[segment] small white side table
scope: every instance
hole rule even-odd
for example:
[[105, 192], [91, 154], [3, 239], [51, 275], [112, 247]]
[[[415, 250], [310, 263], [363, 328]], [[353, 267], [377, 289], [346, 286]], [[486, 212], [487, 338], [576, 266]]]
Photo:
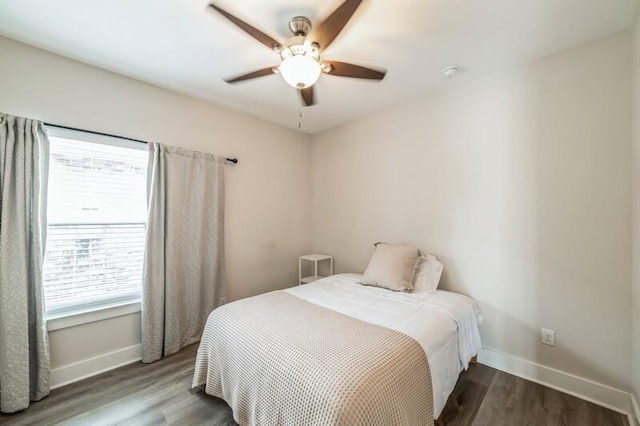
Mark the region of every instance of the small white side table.
[[[299, 285], [309, 283], [325, 277], [318, 275], [318, 263], [322, 261], [330, 261], [330, 275], [333, 275], [333, 257], [329, 255], [315, 254], [310, 254], [308, 255], [304, 255], [299, 257]], [[303, 261], [313, 262], [313, 268], [314, 274], [306, 277], [302, 277], [302, 267]]]

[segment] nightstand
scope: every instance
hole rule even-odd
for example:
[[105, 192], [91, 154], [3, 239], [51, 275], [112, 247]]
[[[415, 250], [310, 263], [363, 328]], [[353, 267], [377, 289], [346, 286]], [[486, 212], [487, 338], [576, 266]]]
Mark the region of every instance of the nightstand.
[[[311, 254], [307, 255], [299, 256], [299, 285], [309, 283], [325, 277], [318, 275], [318, 262], [328, 261], [329, 263], [330, 272], [329, 275], [333, 275], [333, 257], [329, 255], [315, 254]], [[302, 271], [303, 261], [310, 262], [312, 263], [313, 271], [313, 275], [302, 277]]]

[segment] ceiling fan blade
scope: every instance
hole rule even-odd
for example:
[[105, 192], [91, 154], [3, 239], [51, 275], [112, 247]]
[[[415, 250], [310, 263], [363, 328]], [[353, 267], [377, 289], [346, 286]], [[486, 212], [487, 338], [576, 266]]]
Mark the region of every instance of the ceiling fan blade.
[[278, 48], [281, 44], [276, 40], [261, 31], [250, 25], [214, 4], [210, 4], [208, 5], [226, 18], [244, 31], [255, 39], [267, 47], [272, 50]]
[[223, 80], [230, 84], [246, 80], [273, 74], [275, 67], [269, 67], [255, 71], [245, 74], [228, 79]]
[[342, 4], [336, 10], [312, 31], [311, 40], [319, 44], [321, 49], [326, 49], [334, 40], [342, 30], [360, 5], [363, 0], [347, 0]]
[[315, 104], [314, 99], [314, 86], [311, 86], [300, 90], [301, 97], [306, 107], [307, 106], [311, 106]]
[[356, 65], [337, 61], [324, 61], [325, 64], [329, 64], [330, 68], [326, 73], [333, 75], [346, 77], [366, 79], [377, 80], [381, 80], [386, 76], [386, 71], [380, 71]]

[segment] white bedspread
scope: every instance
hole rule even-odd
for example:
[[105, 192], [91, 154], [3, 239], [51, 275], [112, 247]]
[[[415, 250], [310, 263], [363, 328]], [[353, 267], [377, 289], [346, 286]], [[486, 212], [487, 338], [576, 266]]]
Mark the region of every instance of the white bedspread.
[[432, 377], [434, 404], [434, 416], [438, 417], [455, 385], [460, 372], [468, 367], [468, 361], [482, 348], [478, 328], [479, 311], [474, 301], [469, 297], [456, 293], [440, 290], [433, 293], [421, 293], [415, 294], [394, 292], [384, 289], [357, 284], [362, 276], [358, 274], [339, 274], [310, 283], [285, 290], [291, 294], [310, 302], [365, 321], [399, 331], [413, 338], [422, 346], [429, 361]]

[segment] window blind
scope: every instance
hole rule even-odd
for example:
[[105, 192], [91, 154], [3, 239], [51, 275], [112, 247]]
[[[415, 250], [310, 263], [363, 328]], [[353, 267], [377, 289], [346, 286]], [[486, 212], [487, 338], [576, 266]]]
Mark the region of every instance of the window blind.
[[82, 140], [82, 133], [78, 131], [78, 138], [51, 137], [48, 189], [47, 223], [47, 237], [43, 275], [47, 313], [49, 317], [119, 302], [139, 300], [145, 244], [146, 214], [146, 183], [147, 151], [143, 150]]

